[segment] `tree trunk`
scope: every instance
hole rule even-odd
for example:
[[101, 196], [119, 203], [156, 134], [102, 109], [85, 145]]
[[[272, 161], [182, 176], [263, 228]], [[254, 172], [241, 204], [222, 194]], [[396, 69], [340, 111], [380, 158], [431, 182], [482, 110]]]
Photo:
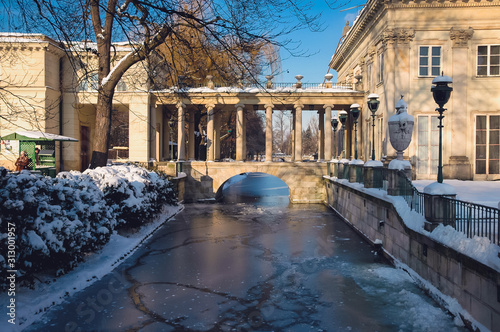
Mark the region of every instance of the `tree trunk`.
[[101, 87], [98, 93], [98, 97], [96, 111], [96, 120], [92, 155], [90, 167], [92, 169], [98, 167], [106, 166], [110, 133], [111, 121], [111, 116], [113, 93], [115, 91], [103, 91]]

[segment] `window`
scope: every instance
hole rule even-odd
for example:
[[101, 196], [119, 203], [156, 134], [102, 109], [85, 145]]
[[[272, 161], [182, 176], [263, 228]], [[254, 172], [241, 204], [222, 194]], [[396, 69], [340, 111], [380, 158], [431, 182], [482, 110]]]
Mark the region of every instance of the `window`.
[[418, 124], [418, 139], [417, 162], [417, 174], [426, 175], [432, 175], [437, 174], [437, 169], [439, 158], [439, 147], [437, 138], [439, 135], [439, 120], [437, 116], [418, 116], [417, 120]]
[[383, 53], [380, 53], [378, 57], [378, 79], [379, 83], [382, 82], [383, 82], [383, 78], [384, 62], [384, 58]]
[[475, 174], [500, 174], [500, 116], [477, 116], [476, 119], [476, 169]]
[[78, 88], [78, 91], [94, 91], [98, 90], [98, 74], [96, 73], [92, 73], [81, 81]]
[[419, 51], [419, 76], [425, 76], [423, 77], [432, 76], [439, 76], [441, 71], [441, 46], [420, 46]]
[[500, 45], [488, 45], [484, 46], [478, 46], [477, 67], [477, 76], [496, 76], [500, 75]]
[[124, 80], [120, 80], [117, 84], [116, 89], [118, 91], [127, 91], [127, 86], [125, 82], [122, 81]]

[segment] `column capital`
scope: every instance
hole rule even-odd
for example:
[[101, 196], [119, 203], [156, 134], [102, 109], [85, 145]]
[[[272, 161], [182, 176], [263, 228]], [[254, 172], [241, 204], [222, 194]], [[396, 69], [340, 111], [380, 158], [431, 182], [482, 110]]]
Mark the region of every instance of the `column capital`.
[[305, 106], [301, 103], [296, 103], [295, 105], [294, 103], [294, 108], [296, 109], [300, 109], [298, 108], [303, 109], [304, 107]]
[[204, 105], [207, 110], [211, 110], [215, 108], [215, 105], [213, 104], [206, 104]]
[[470, 27], [467, 29], [454, 29], [453, 26], [450, 30], [450, 38], [453, 42], [453, 47], [466, 47], [468, 46], [468, 42], [472, 37], [474, 33], [474, 29]]
[[179, 108], [184, 108], [187, 106], [182, 102], [180, 101], [176, 103], [176, 107]]
[[238, 109], [240, 108], [243, 109], [245, 108], [245, 104], [239, 103], [237, 104], [235, 104], [235, 108]]
[[275, 106], [272, 104], [266, 104], [264, 105], [265, 109], [270, 108], [274, 109]]
[[329, 108], [331, 109], [329, 110], [332, 110], [334, 106], [333, 104], [325, 104], [323, 107], [325, 110]]

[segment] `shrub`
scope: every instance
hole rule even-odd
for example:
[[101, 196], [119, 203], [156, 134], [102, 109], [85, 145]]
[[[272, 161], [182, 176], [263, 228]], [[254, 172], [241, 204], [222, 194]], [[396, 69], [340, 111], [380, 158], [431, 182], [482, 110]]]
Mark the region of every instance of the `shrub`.
[[[52, 270], [58, 273], [66, 271], [78, 263], [86, 252], [90, 252], [100, 248], [109, 241], [111, 234], [117, 227], [136, 226], [147, 221], [159, 211], [164, 204], [176, 204], [176, 197], [171, 183], [165, 177], [136, 166], [113, 166], [78, 172], [60, 172], [56, 178], [45, 177], [24, 171], [17, 175], [7, 173], [0, 167], [0, 241], [6, 244], [8, 236], [8, 225], [15, 225], [16, 245], [16, 268], [24, 280], [31, 281], [35, 272]], [[7, 270], [7, 246], [0, 246], [0, 265]]]

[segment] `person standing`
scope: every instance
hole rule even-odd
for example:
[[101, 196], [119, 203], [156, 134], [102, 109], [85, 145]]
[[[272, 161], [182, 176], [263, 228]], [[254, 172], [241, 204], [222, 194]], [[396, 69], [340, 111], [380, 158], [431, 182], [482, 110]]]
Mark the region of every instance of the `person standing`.
[[30, 170], [29, 164], [31, 163], [31, 159], [30, 159], [25, 151], [21, 151], [20, 156], [16, 161], [15, 163], [16, 169], [16, 171], [20, 171], [24, 169]]

